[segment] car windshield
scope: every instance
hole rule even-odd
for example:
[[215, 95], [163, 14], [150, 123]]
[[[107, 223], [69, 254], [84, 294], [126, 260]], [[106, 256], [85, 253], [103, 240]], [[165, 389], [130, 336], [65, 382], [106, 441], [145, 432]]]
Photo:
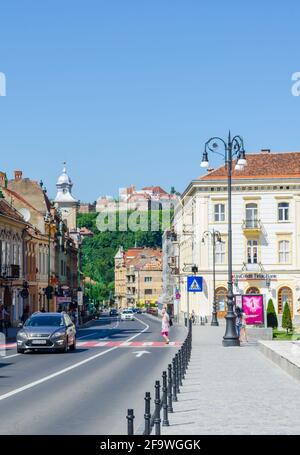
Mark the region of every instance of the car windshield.
[[26, 321], [25, 326], [34, 327], [48, 326], [55, 327], [63, 326], [64, 325], [63, 320], [61, 316], [34, 316]]
[[130, 313], [128, 314], [132, 313], [132, 310], [127, 309], [129, 310], [124, 310], [123, 313], [127, 314]]

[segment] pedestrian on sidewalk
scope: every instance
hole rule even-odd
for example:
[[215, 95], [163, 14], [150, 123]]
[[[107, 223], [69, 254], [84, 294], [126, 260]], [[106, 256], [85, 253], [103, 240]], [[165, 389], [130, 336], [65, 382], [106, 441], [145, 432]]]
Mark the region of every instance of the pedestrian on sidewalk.
[[168, 314], [165, 308], [163, 308], [162, 313], [162, 329], [161, 333], [164, 339], [166, 344], [169, 344], [170, 340], [169, 339], [170, 319]]
[[196, 317], [194, 309], [193, 308], [191, 315], [191, 319], [193, 324], [195, 324], [196, 320]]
[[242, 325], [242, 311], [240, 307], [236, 307], [235, 314], [236, 312], [236, 327], [237, 335], [239, 338], [240, 340]]
[[242, 319], [240, 333], [240, 341], [243, 342], [247, 342], [248, 344], [248, 339], [246, 329], [246, 316], [243, 310], [242, 312]]
[[26, 321], [29, 317], [29, 308], [27, 305], [24, 310], [22, 315], [21, 320], [23, 324], [24, 325]]

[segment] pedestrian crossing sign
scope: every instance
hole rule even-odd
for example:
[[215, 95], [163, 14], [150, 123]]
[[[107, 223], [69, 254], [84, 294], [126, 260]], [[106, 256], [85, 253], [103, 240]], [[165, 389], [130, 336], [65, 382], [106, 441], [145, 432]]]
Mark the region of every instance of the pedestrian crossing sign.
[[188, 292], [202, 292], [203, 290], [203, 277], [199, 276], [192, 275], [187, 277], [187, 284]]

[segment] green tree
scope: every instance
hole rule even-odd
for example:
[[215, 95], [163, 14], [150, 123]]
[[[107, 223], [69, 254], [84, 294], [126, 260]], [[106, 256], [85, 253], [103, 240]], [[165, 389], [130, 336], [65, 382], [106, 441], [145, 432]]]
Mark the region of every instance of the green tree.
[[267, 309], [267, 325], [268, 327], [277, 328], [278, 326], [278, 321], [274, 305], [272, 299], [269, 299]]
[[286, 329], [288, 335], [289, 330], [293, 330], [292, 320], [290, 308], [288, 302], [285, 302], [283, 314], [282, 321], [282, 327]]

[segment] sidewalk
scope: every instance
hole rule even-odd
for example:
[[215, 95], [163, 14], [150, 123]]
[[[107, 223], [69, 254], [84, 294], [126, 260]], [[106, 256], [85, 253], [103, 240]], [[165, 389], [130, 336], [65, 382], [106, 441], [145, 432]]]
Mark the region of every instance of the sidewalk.
[[251, 344], [240, 347], [222, 347], [222, 340], [225, 327], [213, 327], [207, 326], [193, 326], [193, 351], [189, 368], [178, 398], [178, 402], [174, 404], [174, 414], [169, 415], [170, 427], [162, 427], [162, 435], [200, 435], [263, 434], [300, 434], [300, 421], [299, 417], [300, 401], [300, 382], [295, 380], [262, 354], [256, 344]]

